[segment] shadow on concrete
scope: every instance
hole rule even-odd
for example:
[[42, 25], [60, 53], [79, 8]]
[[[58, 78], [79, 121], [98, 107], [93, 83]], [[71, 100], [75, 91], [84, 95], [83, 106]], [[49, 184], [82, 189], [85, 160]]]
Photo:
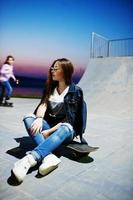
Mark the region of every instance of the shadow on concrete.
[[[35, 145], [33, 141], [30, 137], [26, 136], [19, 138], [15, 138], [16, 142], [19, 143], [19, 146], [8, 150], [6, 153], [8, 153], [8, 154], [20, 159], [24, 157], [26, 153], [27, 152], [33, 150], [35, 147]], [[59, 148], [54, 151], [54, 154], [59, 157], [61, 157], [62, 156], [77, 162], [85, 163], [89, 163], [93, 161], [93, 158], [89, 157], [88, 155], [84, 156], [77, 156], [74, 151], [68, 148], [64, 145], [61, 145]]]
[[18, 182], [14, 175], [12, 171], [11, 172], [11, 176], [7, 179], [7, 183], [12, 186], [18, 186], [23, 182]]
[[19, 143], [19, 146], [16, 147], [8, 150], [6, 153], [8, 153], [8, 154], [20, 159], [24, 157], [26, 153], [27, 152], [33, 150], [35, 148], [35, 144], [34, 144], [32, 139], [30, 137], [26, 136], [24, 137], [18, 138], [14, 138], [17, 143]]
[[[17, 143], [19, 143], [19, 146], [16, 147], [8, 150], [6, 153], [15, 157], [19, 159], [23, 158], [25, 156], [26, 152], [31, 151], [33, 148], [34, 150], [35, 145], [31, 138], [27, 136], [23, 136], [25, 137], [18, 138], [14, 138]], [[62, 156], [77, 162], [84, 163], [88, 163], [93, 162], [93, 158], [89, 157], [88, 155], [80, 157], [76, 156], [72, 149], [68, 149], [65, 145], [61, 145], [54, 153], [57, 157], [61, 157]], [[10, 185], [14, 186], [18, 186], [23, 182], [18, 182], [14, 175], [12, 171], [10, 176], [7, 180], [7, 183]], [[28, 174], [38, 170], [40, 163], [39, 163], [34, 167], [30, 168], [30, 171], [29, 169]], [[37, 173], [36, 178], [42, 178], [43, 176]]]
[[67, 146], [63, 145], [62, 145], [54, 152], [56, 156], [57, 155], [59, 157], [61, 157], [62, 156], [74, 161], [82, 163], [89, 163], [93, 161], [93, 158], [89, 157], [88, 154], [87, 154], [83, 156], [80, 155], [79, 157], [77, 154], [74, 153], [76, 152], [71, 149], [67, 148]]

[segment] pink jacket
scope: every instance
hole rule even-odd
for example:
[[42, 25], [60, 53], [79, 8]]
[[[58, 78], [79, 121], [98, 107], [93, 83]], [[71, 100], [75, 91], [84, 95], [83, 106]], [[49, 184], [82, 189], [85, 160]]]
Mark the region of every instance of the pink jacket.
[[13, 72], [13, 66], [8, 64], [4, 64], [0, 70], [0, 80], [1, 82], [6, 81], [7, 81], [11, 78], [13, 78], [15, 82], [16, 79]]

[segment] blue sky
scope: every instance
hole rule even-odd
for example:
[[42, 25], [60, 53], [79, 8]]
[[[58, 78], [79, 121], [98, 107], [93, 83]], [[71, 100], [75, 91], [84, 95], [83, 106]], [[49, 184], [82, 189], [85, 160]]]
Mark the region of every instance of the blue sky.
[[37, 68], [38, 70], [38, 76], [45, 67], [51, 64], [54, 59], [61, 57], [66, 57], [70, 59], [77, 68], [86, 67], [89, 59], [90, 49], [90, 44], [91, 32], [95, 32], [104, 36], [110, 39], [124, 38], [133, 37], [133, 28], [132, 24], [133, 14], [133, 0], [59, 0], [25, 0], [21, 1], [15, 0], [1, 0], [0, 11], [0, 55], [2, 62], [8, 54], [14, 55], [16, 62], [17, 73], [28, 75], [37, 74]]

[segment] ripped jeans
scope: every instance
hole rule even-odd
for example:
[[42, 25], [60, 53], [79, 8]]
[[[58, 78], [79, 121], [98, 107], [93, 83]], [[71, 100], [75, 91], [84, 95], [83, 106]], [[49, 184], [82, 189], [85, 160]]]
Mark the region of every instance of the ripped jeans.
[[[27, 131], [29, 135], [33, 140], [37, 146], [31, 152], [31, 153], [35, 159], [35, 160], [39, 162], [40, 161], [46, 156], [51, 153], [57, 148], [64, 142], [68, 142], [72, 141], [74, 133], [74, 131], [71, 125], [67, 123], [62, 123], [60, 127], [47, 138], [45, 139], [43, 135], [39, 132], [38, 132], [33, 135], [30, 133], [30, 129], [32, 124], [36, 118], [37, 117], [33, 114], [29, 115], [27, 115], [23, 120]], [[50, 128], [49, 124], [44, 120], [43, 119], [42, 131]]]

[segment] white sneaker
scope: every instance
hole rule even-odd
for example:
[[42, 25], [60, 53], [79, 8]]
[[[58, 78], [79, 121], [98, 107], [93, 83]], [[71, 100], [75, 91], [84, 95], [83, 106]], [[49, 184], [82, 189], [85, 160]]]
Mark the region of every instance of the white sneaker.
[[13, 173], [19, 182], [22, 182], [23, 181], [25, 176], [30, 168], [31, 167], [35, 166], [37, 163], [37, 161], [35, 161], [34, 157], [30, 154], [26, 155], [25, 157], [18, 161], [14, 164]]
[[42, 163], [39, 168], [39, 173], [42, 175], [46, 175], [50, 172], [54, 170], [54, 169], [58, 167], [58, 164], [62, 161], [60, 159], [53, 154], [51, 154], [47, 155], [43, 160]]

